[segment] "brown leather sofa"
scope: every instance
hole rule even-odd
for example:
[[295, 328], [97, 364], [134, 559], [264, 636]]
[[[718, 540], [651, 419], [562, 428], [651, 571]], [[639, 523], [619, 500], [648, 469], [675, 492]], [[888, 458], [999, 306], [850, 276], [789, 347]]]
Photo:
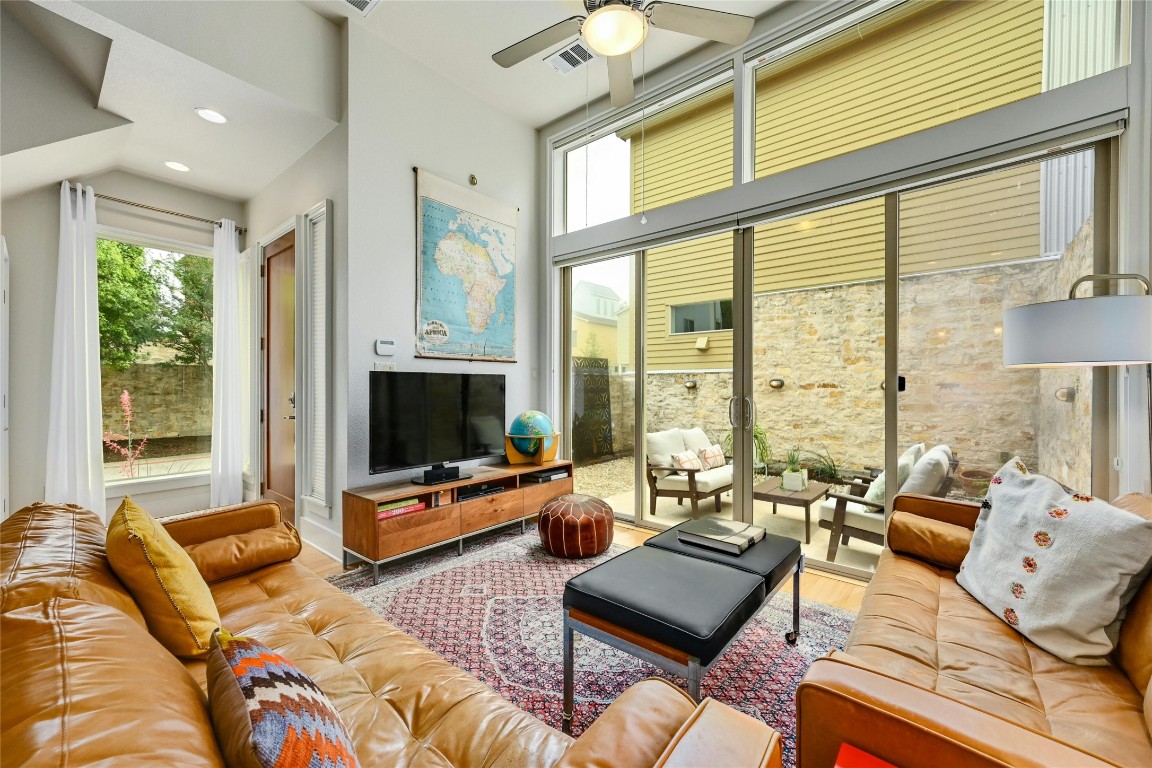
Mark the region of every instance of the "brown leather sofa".
[[[798, 688], [798, 765], [802, 768], [833, 766], [839, 746], [845, 742], [898, 766], [1152, 766], [1152, 687], [1152, 578], [1146, 581], [1130, 604], [1110, 666], [1071, 665], [1040, 649], [987, 610], [956, 583], [955, 576], [969, 545], [979, 506], [923, 496], [898, 495], [888, 530], [888, 541], [845, 649], [813, 663]], [[1152, 519], [1152, 497], [1130, 494], [1112, 503]]]
[[[298, 664], [319, 685], [341, 713], [364, 767], [447, 766], [592, 768], [596, 766], [779, 766], [779, 735], [760, 722], [709, 699], [698, 706], [680, 690], [658, 679], [633, 685], [576, 741], [525, 713], [293, 560], [264, 564], [251, 533], [271, 527], [295, 536], [275, 504], [260, 502], [165, 520], [166, 529], [191, 555], [210, 585], [224, 625], [232, 632], [253, 636]], [[148, 632], [139, 609], [110, 568], [104, 554], [105, 526], [94, 514], [78, 507], [37, 504], [19, 511], [0, 526], [0, 569], [3, 575], [0, 742], [4, 766], [160, 765], [185, 767], [222, 765], [207, 706], [204, 661], [184, 662], [169, 654]]]

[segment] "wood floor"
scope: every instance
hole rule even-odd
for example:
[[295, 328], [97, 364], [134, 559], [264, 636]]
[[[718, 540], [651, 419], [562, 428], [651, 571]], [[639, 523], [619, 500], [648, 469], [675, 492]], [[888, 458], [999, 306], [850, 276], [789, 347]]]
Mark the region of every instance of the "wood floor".
[[[866, 586], [865, 582], [832, 574], [817, 572], [809, 569], [801, 577], [801, 593], [804, 598], [853, 611], [859, 610]], [[299, 559], [301, 564], [323, 577], [339, 574], [342, 570], [341, 563], [305, 543]], [[645, 540], [657, 532], [651, 530], [632, 526], [616, 522], [614, 530], [614, 543], [630, 547], [642, 545]], [[792, 591], [790, 582], [784, 587], [784, 591]]]

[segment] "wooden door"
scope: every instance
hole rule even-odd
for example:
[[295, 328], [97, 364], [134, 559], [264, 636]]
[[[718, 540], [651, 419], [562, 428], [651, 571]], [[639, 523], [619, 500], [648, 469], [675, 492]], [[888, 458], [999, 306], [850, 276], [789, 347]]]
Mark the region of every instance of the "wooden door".
[[265, 409], [265, 487], [263, 497], [279, 503], [287, 520], [296, 523], [294, 514], [296, 483], [295, 448], [296, 439], [295, 376], [296, 359], [295, 320], [296, 299], [295, 276], [295, 231], [279, 238], [264, 249], [265, 263], [265, 327], [264, 331]]

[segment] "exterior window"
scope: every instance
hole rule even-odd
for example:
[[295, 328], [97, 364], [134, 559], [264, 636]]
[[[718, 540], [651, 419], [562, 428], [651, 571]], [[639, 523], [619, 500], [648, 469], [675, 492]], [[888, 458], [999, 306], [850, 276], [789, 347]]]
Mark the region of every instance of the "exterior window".
[[675, 306], [671, 307], [671, 334], [694, 333], [723, 330], [731, 330], [733, 326], [732, 300], [719, 300], [717, 301]]
[[212, 261], [207, 257], [99, 238], [97, 248], [104, 459], [106, 481], [202, 472], [210, 469], [212, 414]]

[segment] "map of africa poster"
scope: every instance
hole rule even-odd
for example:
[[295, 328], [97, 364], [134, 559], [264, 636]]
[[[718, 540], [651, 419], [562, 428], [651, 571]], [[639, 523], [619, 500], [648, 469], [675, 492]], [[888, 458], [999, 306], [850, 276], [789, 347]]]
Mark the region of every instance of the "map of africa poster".
[[418, 283], [416, 356], [515, 362], [516, 263], [515, 259], [517, 208], [417, 169], [417, 269]]

